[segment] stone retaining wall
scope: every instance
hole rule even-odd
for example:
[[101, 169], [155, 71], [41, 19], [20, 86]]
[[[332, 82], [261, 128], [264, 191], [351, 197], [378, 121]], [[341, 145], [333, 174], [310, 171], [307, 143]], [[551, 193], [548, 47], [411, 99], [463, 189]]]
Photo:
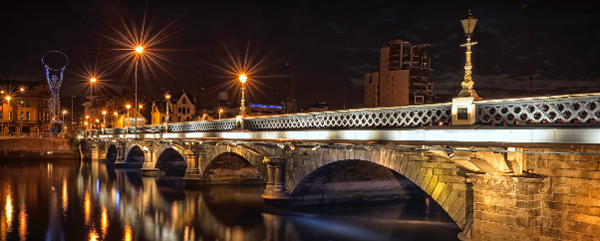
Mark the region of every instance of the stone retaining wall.
[[74, 159], [78, 157], [79, 151], [72, 144], [71, 139], [61, 138], [9, 138], [5, 139], [0, 139], [0, 158], [3, 159]]

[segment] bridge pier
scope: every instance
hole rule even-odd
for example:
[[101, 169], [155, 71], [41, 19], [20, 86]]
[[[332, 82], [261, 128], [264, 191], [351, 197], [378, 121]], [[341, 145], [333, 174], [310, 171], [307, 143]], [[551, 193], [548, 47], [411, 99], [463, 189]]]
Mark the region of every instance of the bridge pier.
[[473, 184], [473, 218], [471, 223], [467, 225], [459, 235], [460, 240], [539, 240], [542, 236], [542, 209], [543, 197], [549, 190], [549, 178], [537, 175], [522, 176], [481, 174], [469, 173], [467, 181]]
[[157, 168], [155, 168], [155, 165], [156, 161], [151, 151], [152, 150], [143, 150], [144, 152], [144, 161], [141, 169], [142, 171], [142, 175], [148, 177], [154, 177], [161, 176], [162, 174], [161, 170]]
[[197, 155], [192, 151], [188, 149], [189, 150], [185, 150], [184, 154], [186, 157], [187, 162], [187, 166], [185, 176], [186, 176], [198, 173]]
[[91, 159], [92, 161], [96, 161], [99, 160], [99, 150], [98, 145], [94, 142], [92, 140], [91, 144], [92, 142], [91, 155]]
[[125, 158], [125, 148], [123, 143], [119, 142], [118, 142], [116, 146], [117, 150], [117, 157], [115, 161], [116, 162], [111, 164], [115, 165], [117, 163], [119, 163], [124, 162]]
[[285, 158], [281, 157], [265, 157], [263, 162], [267, 163], [268, 176], [267, 179], [268, 180], [266, 188], [261, 197], [264, 199], [267, 205], [285, 205], [285, 204], [289, 198], [289, 195], [286, 191], [284, 182], [284, 178]]
[[203, 184], [205, 180], [201, 179], [200, 171], [198, 165], [199, 162], [203, 163], [207, 157], [206, 151], [200, 146], [197, 155], [191, 151], [187, 150], [184, 154], [186, 155], [187, 161], [187, 168], [183, 178], [186, 184], [186, 188], [194, 187]]

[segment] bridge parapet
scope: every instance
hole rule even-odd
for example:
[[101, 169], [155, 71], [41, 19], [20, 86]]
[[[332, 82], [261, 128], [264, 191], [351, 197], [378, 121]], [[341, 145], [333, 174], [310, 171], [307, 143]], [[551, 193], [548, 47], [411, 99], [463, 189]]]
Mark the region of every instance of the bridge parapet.
[[567, 95], [543, 97], [524, 98], [512, 99], [475, 101], [477, 112], [477, 123], [484, 124], [503, 124], [514, 125], [537, 124], [560, 124], [595, 123], [600, 121], [600, 94], [583, 94], [579, 95]]
[[[452, 125], [452, 116], [457, 114], [452, 112], [452, 103], [424, 105], [375, 108], [303, 113], [243, 118], [244, 129], [254, 131], [316, 129], [349, 129], [372, 128], [415, 128], [436, 125]], [[476, 115], [475, 125], [487, 124], [496, 125], [531, 125], [596, 123], [600, 121], [600, 93], [590, 94], [571, 95], [475, 101]], [[161, 125], [139, 126], [137, 132], [134, 127], [105, 129], [103, 134], [147, 133], [158, 133], [163, 132], [176, 133], [222, 131], [236, 131], [235, 119], [223, 119], [225, 120], [197, 121], [171, 123], [165, 126]], [[102, 130], [94, 130], [87, 133], [93, 135], [102, 134]]]
[[268, 130], [291, 129], [347, 128], [378, 127], [408, 127], [427, 126], [431, 124], [449, 124], [451, 117], [451, 103], [414, 106], [390, 107], [363, 109], [358, 109], [338, 111], [332, 111], [286, 115], [246, 118], [244, 122], [246, 129], [251, 130]]

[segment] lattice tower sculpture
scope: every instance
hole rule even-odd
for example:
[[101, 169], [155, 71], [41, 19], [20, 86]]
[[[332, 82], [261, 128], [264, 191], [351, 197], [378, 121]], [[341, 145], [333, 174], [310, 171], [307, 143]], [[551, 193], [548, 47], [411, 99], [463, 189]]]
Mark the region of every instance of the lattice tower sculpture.
[[[49, 105], [51, 120], [49, 126], [49, 132], [59, 132], [61, 129], [61, 122], [59, 117], [60, 107], [60, 100], [59, 93], [63, 78], [63, 73], [69, 62], [68, 57], [63, 53], [57, 50], [53, 50], [46, 53], [42, 56], [42, 63], [46, 70], [46, 77], [50, 88], [51, 94], [49, 101]], [[44, 62], [44, 57], [50, 53], [55, 53], [63, 55], [65, 57], [66, 63], [62, 67], [58, 68], [54, 68], [50, 66]]]

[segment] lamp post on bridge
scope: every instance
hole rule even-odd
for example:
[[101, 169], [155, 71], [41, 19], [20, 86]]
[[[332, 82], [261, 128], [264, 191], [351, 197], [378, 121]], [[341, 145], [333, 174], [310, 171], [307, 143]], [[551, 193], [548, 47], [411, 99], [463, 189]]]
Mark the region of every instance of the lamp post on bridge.
[[246, 115], [245, 98], [245, 92], [244, 94], [245, 88], [245, 82], [247, 81], [247, 77], [244, 73], [239, 76], [239, 79], [241, 83], [241, 102], [239, 115], [236, 116], [236, 120], [235, 125], [237, 130], [243, 130], [244, 128], [243, 119]]
[[137, 138], [137, 119], [139, 111], [138, 108], [138, 102], [137, 97], [138, 99], [137, 82], [137, 67], [139, 58], [141, 58], [141, 54], [144, 52], [144, 48], [141, 46], [137, 46], [135, 49], [136, 54], [138, 54], [135, 57], [135, 71], [134, 75], [135, 87], [135, 109], [134, 126], [135, 128], [134, 139]]
[[241, 99], [240, 114], [242, 117], [246, 115], [245, 109], [246, 111], [245, 102], [245, 83], [247, 79], [247, 77], [245, 74], [241, 74], [239, 77], [239, 79], [241, 83]]
[[[7, 104], [9, 112], [9, 119], [7, 125], [7, 127], [9, 135], [10, 137], [10, 123], [12, 120], [13, 119], [11, 113], [12, 113], [11, 106], [11, 97], [9, 94], [7, 97], [6, 95]], [[4, 131], [3, 132], [4, 134]]]
[[65, 131], [66, 132], [65, 117], [65, 115], [67, 112], [68, 111], [64, 110], [62, 112], [63, 117], [62, 120], [63, 125], [65, 125], [65, 126], [64, 126], [62, 131]]
[[464, 68], [465, 69], [465, 73], [463, 82], [461, 83], [462, 89], [459, 93], [457, 97], [473, 97], [476, 99], [481, 99], [477, 94], [473, 88], [474, 82], [472, 78], [471, 47], [478, 42], [471, 42], [471, 37], [473, 33], [477, 20], [471, 13], [470, 9], [467, 15], [461, 20], [461, 24], [465, 33], [467, 39], [467, 43], [461, 45], [461, 47], [466, 47], [466, 60]]
[[131, 105], [129, 104], [126, 105], [127, 113], [127, 118], [126, 122], [127, 120], [126, 129], [128, 131], [129, 124], [129, 120], [130, 116], [129, 115], [129, 111], [131, 107]]
[[118, 119], [118, 112], [116, 111], [114, 112], [113, 113], [114, 117], [115, 115], [115, 120], [113, 126], [112, 124], [113, 128], [116, 128], [117, 127]]
[[104, 129], [106, 128], [106, 117], [107, 111], [105, 110], [102, 111], [103, 117], [103, 122], [102, 129], [102, 133], [104, 133]]
[[[96, 83], [97, 79], [95, 78], [91, 78], [90, 81], [90, 116], [92, 119], [93, 120], [93, 84]], [[93, 130], [93, 122], [94, 121], [90, 121], [90, 130]]]
[[477, 19], [473, 17], [469, 8], [468, 14], [460, 21], [466, 37], [467, 43], [461, 45], [461, 47], [466, 47], [466, 60], [464, 68], [465, 70], [464, 79], [461, 84], [462, 88], [458, 95], [452, 101], [452, 125], [472, 125], [476, 120], [476, 108], [474, 101], [481, 99], [473, 88], [474, 82], [472, 77], [471, 48], [474, 45], [478, 42], [471, 42], [471, 38], [477, 22]]
[[165, 117], [164, 126], [165, 132], [167, 131], [169, 118], [169, 107], [171, 102], [170, 101], [171, 95], [168, 93], [165, 94], [166, 106], [166, 113]]

